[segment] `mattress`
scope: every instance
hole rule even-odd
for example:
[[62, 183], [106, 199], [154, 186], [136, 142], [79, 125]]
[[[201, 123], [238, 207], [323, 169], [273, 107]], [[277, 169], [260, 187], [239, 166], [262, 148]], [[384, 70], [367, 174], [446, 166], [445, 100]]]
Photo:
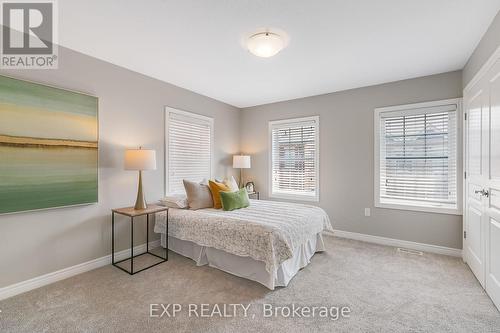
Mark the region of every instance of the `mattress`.
[[[324, 210], [316, 206], [272, 201], [256, 200], [251, 200], [249, 207], [232, 211], [225, 211], [213, 208], [196, 210], [168, 209], [169, 236], [205, 247], [222, 251], [226, 253], [242, 257], [249, 257], [259, 262], [263, 262], [268, 273], [274, 274], [283, 263], [293, 257], [302, 246], [325, 230], [333, 230], [328, 216]], [[155, 225], [155, 233], [165, 233], [166, 212], [156, 214]]]

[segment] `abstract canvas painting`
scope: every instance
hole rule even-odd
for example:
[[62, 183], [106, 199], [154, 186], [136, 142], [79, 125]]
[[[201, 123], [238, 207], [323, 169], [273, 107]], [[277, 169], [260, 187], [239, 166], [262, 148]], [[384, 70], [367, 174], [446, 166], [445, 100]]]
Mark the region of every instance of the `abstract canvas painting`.
[[7, 77], [0, 75], [0, 214], [98, 202], [98, 99], [92, 96]]

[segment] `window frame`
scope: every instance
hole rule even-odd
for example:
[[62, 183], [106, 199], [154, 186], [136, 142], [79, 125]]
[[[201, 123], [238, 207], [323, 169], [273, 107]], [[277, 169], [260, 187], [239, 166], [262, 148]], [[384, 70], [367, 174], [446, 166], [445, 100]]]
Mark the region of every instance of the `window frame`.
[[[292, 118], [286, 119], [269, 121], [268, 124], [268, 192], [270, 198], [284, 199], [300, 201], [315, 202], [319, 202], [320, 198], [320, 183], [319, 179], [320, 173], [320, 137], [319, 133], [320, 129], [320, 116], [309, 116], [307, 117]], [[295, 123], [307, 122], [308, 121], [314, 121], [316, 129], [315, 134], [315, 194], [314, 196], [303, 194], [297, 194], [277, 192], [273, 192], [273, 156], [272, 145], [273, 141], [272, 132], [273, 128], [281, 126], [286, 127], [294, 124]]]
[[165, 126], [164, 130], [165, 134], [164, 140], [164, 195], [168, 195], [169, 191], [169, 135], [170, 113], [176, 113], [176, 114], [199, 119], [208, 122], [210, 126], [211, 131], [210, 136], [210, 174], [209, 178], [213, 178], [215, 168], [214, 149], [214, 118], [183, 110], [167, 106], [164, 106], [164, 122]]
[[[461, 147], [462, 141], [462, 98], [456, 98], [450, 99], [426, 102], [393, 106], [377, 108], [374, 109], [374, 206], [378, 208], [383, 208], [414, 211], [455, 215], [462, 215], [462, 194], [461, 177], [463, 176], [462, 155], [462, 151]], [[456, 150], [455, 154], [456, 176], [456, 208], [440, 207], [434, 206], [391, 203], [381, 203], [380, 196], [380, 121], [382, 113], [395, 112], [402, 112], [422, 108], [426, 108], [443, 106], [452, 104], [456, 104]]]

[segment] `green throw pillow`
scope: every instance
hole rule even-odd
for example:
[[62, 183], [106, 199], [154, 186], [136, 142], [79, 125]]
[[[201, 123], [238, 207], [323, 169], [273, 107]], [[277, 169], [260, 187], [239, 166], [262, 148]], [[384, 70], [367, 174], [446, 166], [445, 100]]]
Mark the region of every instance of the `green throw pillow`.
[[246, 188], [243, 188], [235, 192], [219, 192], [221, 199], [222, 207], [224, 211], [231, 211], [237, 209], [248, 207], [250, 204], [248, 194]]

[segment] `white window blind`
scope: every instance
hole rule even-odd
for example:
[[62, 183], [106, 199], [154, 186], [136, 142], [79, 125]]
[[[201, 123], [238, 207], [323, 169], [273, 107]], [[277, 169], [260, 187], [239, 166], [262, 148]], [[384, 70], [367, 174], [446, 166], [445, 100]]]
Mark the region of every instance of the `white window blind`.
[[318, 178], [319, 172], [319, 167], [318, 160], [319, 152], [318, 148], [319, 144], [319, 117], [310, 117], [281, 121], [270, 122], [270, 135], [271, 145], [270, 149], [271, 169], [271, 196], [294, 199], [318, 201], [319, 196]]
[[167, 177], [167, 193], [184, 193], [183, 179], [198, 181], [211, 178], [212, 150], [213, 120], [214, 119], [178, 110], [167, 108], [166, 114], [167, 128], [166, 142], [167, 144], [166, 165]]
[[383, 204], [442, 208], [451, 209], [457, 209], [457, 104], [446, 104], [427, 107], [383, 112], [379, 113], [379, 162], [379, 193], [379, 202]]

